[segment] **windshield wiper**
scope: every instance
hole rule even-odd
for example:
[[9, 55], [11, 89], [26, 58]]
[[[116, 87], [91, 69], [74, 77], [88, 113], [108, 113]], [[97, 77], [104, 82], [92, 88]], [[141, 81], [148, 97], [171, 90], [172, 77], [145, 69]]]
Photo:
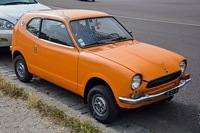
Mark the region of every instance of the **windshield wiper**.
[[34, 4], [34, 2], [12, 2], [3, 4], [1, 5], [12, 5], [25, 4]]
[[94, 42], [90, 44], [86, 45], [88, 46], [89, 46], [89, 47], [93, 45], [104, 44], [107, 42], [103, 41], [97, 41], [95, 42]]
[[116, 41], [128, 39], [125, 37], [120, 36], [117, 38], [115, 38], [110, 41]]

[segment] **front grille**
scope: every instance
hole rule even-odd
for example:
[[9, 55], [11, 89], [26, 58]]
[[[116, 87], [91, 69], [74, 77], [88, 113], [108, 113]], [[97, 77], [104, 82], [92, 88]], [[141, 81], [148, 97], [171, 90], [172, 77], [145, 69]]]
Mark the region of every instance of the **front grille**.
[[177, 71], [179, 72], [176, 72], [172, 74], [166, 76], [153, 80], [148, 83], [147, 88], [151, 88], [154, 87], [167, 83], [176, 79], [181, 75], [181, 71]]

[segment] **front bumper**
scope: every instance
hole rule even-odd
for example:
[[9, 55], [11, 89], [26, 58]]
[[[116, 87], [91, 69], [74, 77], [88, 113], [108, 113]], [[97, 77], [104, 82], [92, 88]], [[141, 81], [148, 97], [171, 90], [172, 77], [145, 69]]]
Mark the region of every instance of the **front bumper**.
[[[120, 102], [122, 102], [128, 104], [138, 104], [143, 102], [157, 99], [161, 97], [165, 96], [166, 98], [173, 95], [174, 93], [171, 92], [177, 92], [178, 89], [182, 87], [187, 83], [191, 81], [191, 80], [190, 76], [188, 79], [181, 80], [180, 84], [177, 86], [168, 90], [152, 95], [146, 95], [142, 97], [135, 99], [131, 98], [119, 97]], [[169, 94], [172, 93], [172, 95]]]

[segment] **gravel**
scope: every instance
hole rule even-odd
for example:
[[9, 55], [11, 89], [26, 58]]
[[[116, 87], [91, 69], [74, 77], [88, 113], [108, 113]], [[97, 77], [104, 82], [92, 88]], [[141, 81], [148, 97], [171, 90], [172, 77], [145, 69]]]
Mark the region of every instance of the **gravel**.
[[17, 99], [13, 99], [7, 96], [3, 96], [2, 92], [0, 90], [0, 133], [66, 133], [70, 132], [70, 129], [65, 127], [61, 126], [55, 124], [47, 118], [46, 117], [42, 117], [40, 113], [34, 109], [29, 108], [29, 105], [25, 102], [21, 100]]

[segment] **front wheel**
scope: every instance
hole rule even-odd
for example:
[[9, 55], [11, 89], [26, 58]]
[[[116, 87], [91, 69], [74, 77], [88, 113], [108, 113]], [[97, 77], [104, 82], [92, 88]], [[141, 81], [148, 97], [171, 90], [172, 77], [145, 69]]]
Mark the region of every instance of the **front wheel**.
[[116, 118], [117, 117], [119, 112], [119, 108], [116, 102], [112, 92], [111, 91], [107, 86], [102, 85], [98, 85], [94, 87], [89, 91], [88, 97], [88, 101], [90, 113], [99, 121], [106, 124], [109, 123], [113, 122]]
[[25, 60], [22, 55], [18, 55], [18, 57], [17, 55], [14, 61], [14, 68], [17, 78], [22, 82], [28, 82], [32, 79], [33, 75], [30, 73], [29, 72], [27, 68], [27, 66]]

